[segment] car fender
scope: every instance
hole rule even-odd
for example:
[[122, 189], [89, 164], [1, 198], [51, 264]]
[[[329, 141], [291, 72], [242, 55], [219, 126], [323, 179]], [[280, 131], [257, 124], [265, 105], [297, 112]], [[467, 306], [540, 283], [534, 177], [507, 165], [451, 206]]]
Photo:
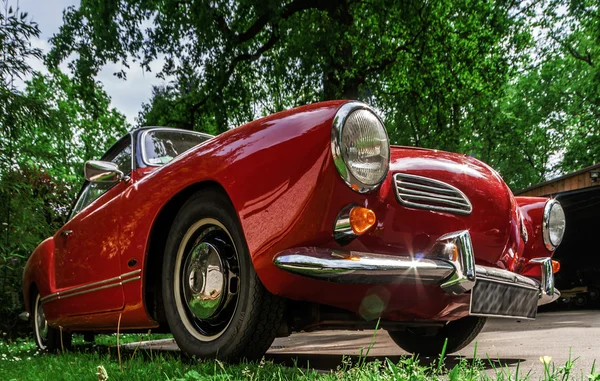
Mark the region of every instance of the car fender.
[[51, 237], [40, 243], [29, 258], [25, 266], [23, 274], [23, 294], [26, 310], [31, 313], [31, 287], [35, 285], [38, 292], [42, 297], [51, 293], [54, 285], [54, 239]]
[[543, 215], [545, 206], [549, 199], [542, 197], [527, 197], [517, 196], [515, 198], [519, 206], [528, 235], [528, 239], [523, 252], [523, 262], [521, 272], [525, 275], [532, 276], [537, 278], [541, 277], [541, 271], [538, 264], [530, 265], [529, 260], [535, 258], [551, 257], [555, 251], [548, 250], [544, 244], [542, 227], [543, 223]]
[[[224, 133], [188, 151], [165, 165], [146, 174], [124, 193], [122, 216], [129, 216], [122, 226], [123, 250], [121, 267], [126, 269], [131, 259], [136, 259], [143, 269], [147, 269], [152, 233], [156, 220], [175, 197], [197, 188], [198, 183], [217, 183], [225, 190], [235, 209], [255, 267], [261, 280], [265, 281], [264, 267], [273, 268], [271, 259], [262, 254], [271, 253], [278, 247], [286, 248], [290, 241], [301, 242], [315, 232], [323, 231], [320, 219], [302, 219], [311, 202], [315, 213], [322, 215], [327, 205], [328, 195], [333, 193], [333, 182], [339, 180], [331, 159], [331, 124], [337, 111], [344, 101], [334, 101], [301, 107], [268, 116]], [[128, 287], [125, 291], [127, 300], [137, 300], [140, 296], [137, 292], [128, 299]], [[355, 193], [342, 183], [346, 192]]]

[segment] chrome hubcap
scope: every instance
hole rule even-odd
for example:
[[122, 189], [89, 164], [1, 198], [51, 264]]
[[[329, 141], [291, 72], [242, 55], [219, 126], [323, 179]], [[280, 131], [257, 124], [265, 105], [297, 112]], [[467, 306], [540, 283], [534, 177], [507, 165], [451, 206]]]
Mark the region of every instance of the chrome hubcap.
[[204, 219], [193, 225], [184, 236], [179, 249], [175, 281], [177, 295], [182, 310], [180, 314], [184, 324], [192, 334], [202, 341], [210, 341], [220, 336], [230, 324], [236, 309], [238, 299], [239, 271], [238, 255], [230, 235], [222, 224], [216, 220], [210, 219]]
[[214, 246], [206, 242], [201, 242], [193, 248], [186, 261], [184, 268], [185, 279], [189, 281], [183, 285], [184, 299], [189, 309], [194, 316], [201, 319], [206, 319], [212, 317], [218, 310], [218, 308], [224, 298], [224, 291], [226, 290], [224, 269], [220, 259], [219, 254]]

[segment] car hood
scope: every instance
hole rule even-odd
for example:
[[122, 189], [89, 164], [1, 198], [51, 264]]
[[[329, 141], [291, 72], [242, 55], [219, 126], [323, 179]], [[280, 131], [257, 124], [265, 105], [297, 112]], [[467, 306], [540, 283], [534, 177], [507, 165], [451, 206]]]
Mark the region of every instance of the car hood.
[[490, 264], [502, 267], [510, 267], [518, 253], [518, 220], [514, 196], [499, 174], [485, 163], [467, 155], [434, 150], [406, 147], [391, 147], [391, 157], [390, 172], [417, 175], [444, 182], [457, 188], [463, 192], [472, 204], [472, 213], [461, 216], [449, 213], [431, 212], [432, 229], [444, 229], [445, 219], [454, 221], [449, 225], [456, 226], [457, 218], [463, 226], [470, 231], [477, 262], [484, 264]]

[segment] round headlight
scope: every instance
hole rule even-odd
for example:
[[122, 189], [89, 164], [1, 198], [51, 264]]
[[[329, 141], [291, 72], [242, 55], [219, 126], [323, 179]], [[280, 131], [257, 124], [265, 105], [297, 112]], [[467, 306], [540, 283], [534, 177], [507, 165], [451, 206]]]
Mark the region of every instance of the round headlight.
[[548, 250], [554, 250], [558, 247], [562, 240], [564, 235], [566, 224], [565, 214], [563, 209], [559, 202], [555, 200], [551, 200], [546, 203], [543, 218], [543, 236], [545, 245]]
[[357, 102], [350, 102], [341, 107], [334, 120], [332, 132], [332, 152], [336, 168], [346, 183], [353, 189], [361, 193], [365, 193], [374, 189], [383, 181], [387, 175], [389, 166], [390, 148], [387, 133], [383, 124], [371, 108], [364, 104]]

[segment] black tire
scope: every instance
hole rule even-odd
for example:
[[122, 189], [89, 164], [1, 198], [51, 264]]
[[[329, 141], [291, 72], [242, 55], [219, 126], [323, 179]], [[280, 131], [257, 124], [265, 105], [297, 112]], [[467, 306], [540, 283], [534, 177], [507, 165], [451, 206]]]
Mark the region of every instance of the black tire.
[[451, 321], [441, 328], [419, 327], [415, 328], [408, 328], [404, 331], [390, 331], [388, 332], [393, 341], [401, 348], [410, 353], [428, 357], [431, 356], [437, 356], [441, 353], [446, 339], [447, 339], [446, 354], [457, 352], [473, 341], [483, 328], [487, 319], [483, 317], [469, 316], [455, 321]]
[[63, 330], [49, 326], [45, 318], [42, 305], [40, 301], [40, 295], [36, 292], [33, 296], [31, 309], [32, 313], [31, 322], [34, 333], [34, 339], [39, 350], [49, 352], [56, 352], [70, 350], [72, 343], [72, 334]]
[[169, 327], [178, 345], [185, 354], [201, 358], [215, 358], [235, 361], [243, 359], [252, 360], [260, 359], [272, 344], [282, 320], [285, 304], [283, 299], [269, 293], [261, 283], [253, 267], [250, 256], [235, 209], [227, 197], [216, 189], [208, 189], [195, 194], [182, 206], [169, 232], [163, 261], [162, 284], [165, 312]]

